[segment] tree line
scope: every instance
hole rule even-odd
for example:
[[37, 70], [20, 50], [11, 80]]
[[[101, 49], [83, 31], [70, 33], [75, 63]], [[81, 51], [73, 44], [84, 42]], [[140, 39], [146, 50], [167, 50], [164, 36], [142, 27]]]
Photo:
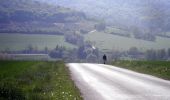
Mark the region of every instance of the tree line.
[[102, 56], [104, 53], [107, 54], [108, 57], [110, 61], [115, 60], [170, 60], [170, 48], [168, 49], [149, 49], [145, 51], [142, 51], [135, 47], [131, 47], [129, 50], [123, 51], [117, 50], [113, 50], [108, 52], [104, 52], [99, 49], [93, 45], [91, 44], [94, 44], [89, 41], [87, 42], [86, 42], [82, 45], [78, 46], [78, 48], [70, 49], [67, 48], [63, 46], [57, 45], [54, 49], [50, 49], [47, 47], [44, 48], [44, 50], [38, 50], [38, 47], [36, 46], [29, 45], [26, 49], [17, 51], [11, 51], [11, 50], [7, 48], [6, 50], [2, 51], [1, 50], [1, 54], [38, 54], [45, 54], [49, 55], [50, 58], [55, 59], [62, 59], [68, 61], [84, 61], [93, 62], [97, 62], [101, 60]]

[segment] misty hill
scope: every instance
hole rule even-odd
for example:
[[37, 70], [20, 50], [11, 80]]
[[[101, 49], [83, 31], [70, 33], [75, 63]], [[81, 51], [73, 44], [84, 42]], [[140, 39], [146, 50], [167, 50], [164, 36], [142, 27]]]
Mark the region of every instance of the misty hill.
[[169, 0], [40, 0], [38, 1], [42, 1], [63, 6], [72, 8], [77, 10], [82, 11], [91, 16], [95, 18], [103, 19], [115, 26], [131, 30], [132, 27], [136, 27], [140, 29], [141, 31], [144, 30], [155, 33], [164, 32], [170, 31], [170, 4]]
[[[145, 0], [127, 0], [99, 0], [101, 1], [93, 0], [42, 0], [0, 0], [0, 33], [6, 33], [1, 35], [1, 39], [2, 49], [10, 48], [15, 47], [15, 49], [22, 48], [26, 48], [30, 44], [41, 49], [46, 47], [53, 48], [58, 44], [62, 46], [74, 48], [81, 46], [85, 44], [95, 46], [101, 50], [112, 50], [113, 48], [127, 50], [132, 47], [136, 47], [144, 50], [152, 48], [156, 49], [159, 48], [169, 48], [170, 33], [169, 28], [170, 20], [169, 22], [170, 16], [169, 10], [168, 8], [170, 4], [165, 0]], [[61, 35], [59, 36], [50, 36], [49, 35], [50, 39], [44, 38], [46, 34]], [[15, 33], [28, 33], [20, 36], [24, 38], [19, 38], [18, 34], [14, 34]], [[28, 37], [29, 34], [38, 34], [37, 37], [32, 40], [30, 38], [35, 37], [35, 35], [30, 35], [29, 39]], [[12, 34], [5, 34], [7, 33], [13, 33], [14, 37], [10, 38]], [[40, 34], [45, 34], [42, 40]], [[22, 42], [21, 40], [26, 41], [25, 37], [27, 38], [27, 42]], [[16, 42], [11, 42], [12, 39]], [[21, 43], [21, 45], [17, 44]]]
[[12, 33], [16, 32], [23, 33], [28, 33], [51, 34], [63, 34], [68, 31], [73, 31], [81, 28], [76, 24], [81, 24], [81, 26], [82, 26], [88, 23], [88, 21], [85, 14], [81, 12], [75, 11], [68, 8], [63, 7], [59, 6], [53, 6], [49, 4], [31, 0], [0, 0], [0, 32], [3, 33]]

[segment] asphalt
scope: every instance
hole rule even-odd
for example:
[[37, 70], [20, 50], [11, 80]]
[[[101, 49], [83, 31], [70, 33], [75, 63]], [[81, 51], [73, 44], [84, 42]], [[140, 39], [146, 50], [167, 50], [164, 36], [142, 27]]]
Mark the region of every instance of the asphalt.
[[84, 100], [170, 100], [170, 81], [165, 80], [149, 75], [142, 74], [125, 69], [120, 68], [113, 66], [100, 64], [96, 64], [80, 63], [82, 64], [76, 63], [70, 63], [66, 65], [68, 66], [71, 73], [72, 78], [74, 81], [76, 85], [80, 90], [81, 93]]

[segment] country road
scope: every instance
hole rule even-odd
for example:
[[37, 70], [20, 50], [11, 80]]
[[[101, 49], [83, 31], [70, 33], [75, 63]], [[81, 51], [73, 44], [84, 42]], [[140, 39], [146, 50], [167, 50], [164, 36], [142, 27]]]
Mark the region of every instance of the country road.
[[128, 70], [120, 68], [114, 66], [99, 64], [90, 64], [80, 63], [82, 64], [75, 63], [71, 63], [66, 65], [70, 68], [70, 70], [72, 78], [75, 82], [75, 83], [80, 90], [84, 99], [85, 100], [170, 100], [170, 81], [168, 81], [158, 78], [148, 75], [138, 73]]

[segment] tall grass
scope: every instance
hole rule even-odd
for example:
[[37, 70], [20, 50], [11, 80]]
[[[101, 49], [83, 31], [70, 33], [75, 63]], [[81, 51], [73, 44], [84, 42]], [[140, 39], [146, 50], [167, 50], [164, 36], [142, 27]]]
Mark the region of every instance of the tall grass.
[[80, 100], [82, 99], [78, 90], [70, 78], [69, 73], [67, 67], [65, 67], [63, 62], [38, 62], [18, 61], [1, 61], [0, 64], [0, 100], [2, 99], [11, 100]]

